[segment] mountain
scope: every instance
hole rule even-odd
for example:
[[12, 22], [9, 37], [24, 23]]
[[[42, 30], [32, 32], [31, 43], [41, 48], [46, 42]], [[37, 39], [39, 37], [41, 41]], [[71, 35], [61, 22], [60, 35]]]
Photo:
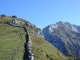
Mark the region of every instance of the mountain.
[[62, 53], [54, 46], [50, 44], [50, 43], [45, 40], [44, 41], [44, 36], [40, 28], [38, 28], [33, 24], [26, 20], [21, 18], [15, 18], [9, 17], [5, 16], [7, 17], [3, 17], [1, 18], [0, 16], [0, 60], [32, 60], [30, 59], [34, 60], [32, 59], [39, 60], [65, 60], [72, 59], [71, 57], [67, 56], [66, 56]]
[[80, 26], [74, 25], [67, 22], [62, 22], [60, 21], [55, 24], [52, 24], [44, 28], [42, 31], [44, 35], [45, 40], [46, 40], [56, 47], [57, 48], [64, 54], [67, 56], [71, 56], [73, 58], [78, 60], [80, 57]]

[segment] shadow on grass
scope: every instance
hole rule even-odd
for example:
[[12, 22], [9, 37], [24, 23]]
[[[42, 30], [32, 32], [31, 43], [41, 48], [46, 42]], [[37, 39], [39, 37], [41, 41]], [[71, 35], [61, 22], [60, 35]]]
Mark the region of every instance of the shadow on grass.
[[28, 39], [28, 35], [27, 33], [25, 37], [26, 39], [26, 43], [24, 45], [25, 52], [24, 53], [23, 60], [28, 60], [28, 49], [27, 45], [28, 41], [29, 37]]

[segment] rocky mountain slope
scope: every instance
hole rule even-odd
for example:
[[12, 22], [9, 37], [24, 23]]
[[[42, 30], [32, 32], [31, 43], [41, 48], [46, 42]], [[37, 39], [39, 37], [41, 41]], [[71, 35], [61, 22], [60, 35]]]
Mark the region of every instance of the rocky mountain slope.
[[42, 30], [44, 35], [45, 40], [46, 40], [56, 47], [64, 54], [67, 56], [70, 56], [74, 58], [75, 59], [79, 59], [80, 57], [80, 26], [74, 25], [67, 22], [62, 22], [60, 21], [55, 24], [52, 24], [46, 27]]
[[1, 18], [0, 16], [0, 60], [32, 60], [30, 59], [34, 60], [32, 59], [39, 60], [67, 60], [72, 58], [70, 57], [67, 56], [67, 57], [62, 53], [55, 47], [53, 46], [45, 40], [44, 39], [43, 33], [42, 33], [41, 29], [37, 28], [34, 24], [31, 23], [26, 20], [19, 18], [15, 18], [7, 17]]

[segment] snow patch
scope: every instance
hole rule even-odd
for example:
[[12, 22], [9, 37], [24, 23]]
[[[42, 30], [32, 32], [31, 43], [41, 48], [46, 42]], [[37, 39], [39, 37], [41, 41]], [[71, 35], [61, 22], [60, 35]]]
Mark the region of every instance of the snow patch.
[[49, 28], [49, 32], [54, 32], [52, 31], [58, 27], [58, 26], [56, 23], [55, 25], [51, 25]]
[[57, 28], [59, 26], [57, 24], [49, 26], [53, 29], [53, 28]]
[[73, 31], [79, 32], [73, 27], [72, 25], [72, 30], [75, 30]]
[[67, 22], [65, 23], [64, 23], [66, 27], [71, 29], [72, 30], [76, 32], [78, 32], [76, 28], [71, 24]]

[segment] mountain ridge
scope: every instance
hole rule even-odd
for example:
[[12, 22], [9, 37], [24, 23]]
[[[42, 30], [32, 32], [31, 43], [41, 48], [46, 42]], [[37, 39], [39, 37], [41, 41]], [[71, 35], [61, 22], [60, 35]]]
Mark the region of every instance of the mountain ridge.
[[[46, 40], [59, 49], [63, 54], [72, 56], [73, 57], [77, 59], [79, 59], [80, 58], [79, 55], [80, 57], [79, 49], [80, 51], [80, 46], [79, 41], [80, 43], [80, 36], [79, 38], [80, 34], [80, 29], [79, 31], [80, 26], [74, 25], [67, 22], [62, 22], [60, 21], [55, 24], [52, 24], [46, 27], [42, 30], [44, 35], [45, 40]], [[75, 49], [76, 49], [76, 50], [75, 51]]]

